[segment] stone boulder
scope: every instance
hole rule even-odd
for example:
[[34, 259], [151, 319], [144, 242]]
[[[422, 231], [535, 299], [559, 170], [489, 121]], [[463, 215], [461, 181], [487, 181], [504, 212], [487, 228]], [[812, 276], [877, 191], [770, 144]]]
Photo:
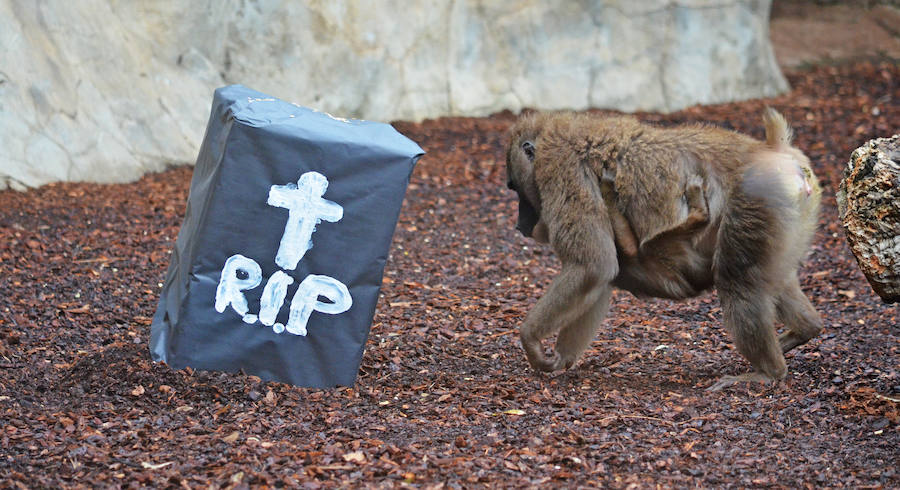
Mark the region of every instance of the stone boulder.
[[233, 82], [336, 115], [378, 120], [414, 120], [451, 115], [479, 116], [502, 110], [611, 108], [623, 110], [672, 111], [691, 105], [772, 96], [788, 88], [775, 62], [768, 36], [769, 0], [610, 0], [602, 2], [441, 0], [414, 2], [402, 0], [303, 2], [225, 0], [206, 2], [120, 0], [38, 1], [0, 0], [0, 187], [24, 188], [58, 180], [125, 181], [172, 163], [192, 162], [196, 156], [214, 88]]
[[878, 139], [870, 141], [853, 152], [844, 173], [837, 196], [841, 219], [852, 251], [866, 277], [876, 293], [886, 302], [900, 302], [900, 134], [889, 138]]

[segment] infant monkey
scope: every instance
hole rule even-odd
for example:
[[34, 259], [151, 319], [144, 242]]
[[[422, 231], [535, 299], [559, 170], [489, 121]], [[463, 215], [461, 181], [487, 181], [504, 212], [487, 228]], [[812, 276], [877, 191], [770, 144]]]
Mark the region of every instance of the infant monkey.
[[688, 234], [698, 229], [709, 222], [708, 205], [706, 201], [702, 186], [702, 180], [698, 177], [694, 177], [687, 184], [681, 199], [686, 212], [686, 217], [682, 222], [672, 224], [670, 228], [663, 231], [641, 244], [638, 240], [633, 229], [625, 216], [618, 208], [615, 201], [615, 192], [610, 182], [603, 182], [600, 187], [606, 203], [617, 249], [628, 258], [636, 258], [643, 247], [651, 247], [653, 243], [673, 234]]

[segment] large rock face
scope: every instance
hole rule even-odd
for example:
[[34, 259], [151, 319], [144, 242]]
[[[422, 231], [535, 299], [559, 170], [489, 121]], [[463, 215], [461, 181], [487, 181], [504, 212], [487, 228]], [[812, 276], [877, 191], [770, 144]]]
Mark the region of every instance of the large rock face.
[[589, 3], [554, 0], [511, 2], [484, 0], [283, 2], [279, 0], [197, 2], [122, 0], [38, 1], [0, 0], [0, 186], [26, 187], [57, 180], [123, 181], [173, 162], [190, 162], [196, 157], [214, 87], [238, 82], [276, 96], [338, 115], [378, 120], [412, 120], [449, 115], [484, 115], [504, 109], [579, 109], [599, 107], [633, 110], [670, 111], [690, 105], [775, 95], [788, 87], [774, 61], [768, 37], [769, 0], [613, 0]]

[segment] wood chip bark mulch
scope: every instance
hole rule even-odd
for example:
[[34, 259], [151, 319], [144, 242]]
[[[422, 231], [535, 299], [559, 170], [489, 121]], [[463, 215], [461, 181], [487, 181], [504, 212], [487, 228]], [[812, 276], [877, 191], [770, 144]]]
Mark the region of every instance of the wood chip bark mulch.
[[889, 63], [818, 67], [789, 76], [795, 91], [780, 98], [690, 109], [670, 115], [640, 114], [639, 118], [664, 125], [705, 120], [762, 137], [760, 114], [766, 104], [782, 110], [794, 124], [797, 145], [809, 155], [825, 188], [824, 211], [811, 256], [801, 271], [803, 287], [824, 317], [827, 329], [821, 336], [788, 356], [788, 379], [777, 386], [740, 385], [712, 394], [702, 391], [720, 376], [748, 370], [723, 330], [715, 293], [688, 302], [644, 301], [619, 292], [591, 350], [572, 370], [552, 376], [537, 375], [528, 368], [517, 338], [517, 327], [560, 266], [550, 252], [514, 232], [515, 196], [504, 187], [503, 148], [511, 113], [480, 119], [452, 118], [396, 126], [429, 151], [415, 170], [392, 247], [378, 308], [356, 386], [326, 390], [297, 388], [242, 375], [172, 369], [148, 360], [149, 324], [184, 210], [191, 169], [176, 168], [127, 185], [55, 184], [24, 193], [0, 192], [0, 487], [139, 486], [299, 486], [544, 487], [575, 486], [900, 487], [900, 310], [874, 296], [849, 252], [837, 216], [834, 194], [850, 152], [870, 138], [889, 136], [900, 129], [900, 68]]

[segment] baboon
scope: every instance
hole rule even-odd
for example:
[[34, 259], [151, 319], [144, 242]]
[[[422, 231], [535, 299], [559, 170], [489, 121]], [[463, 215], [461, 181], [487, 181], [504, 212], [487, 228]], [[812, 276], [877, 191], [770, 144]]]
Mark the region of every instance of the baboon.
[[[519, 332], [527, 358], [533, 369], [546, 372], [570, 368], [590, 343], [608, 311], [612, 286], [640, 296], [684, 300], [715, 287], [721, 300], [723, 320], [737, 348], [754, 370], [738, 376], [724, 376], [708, 389], [717, 390], [740, 381], [778, 381], [786, 376], [784, 353], [818, 335], [823, 323], [799, 285], [796, 272], [810, 245], [817, 221], [821, 191], [807, 158], [791, 145], [791, 130], [781, 114], [769, 108], [763, 114], [766, 142], [729, 130], [703, 125], [660, 128], [638, 122], [634, 117], [563, 113], [541, 113], [522, 116], [511, 129], [507, 158], [508, 186], [519, 195], [518, 230], [524, 235], [550, 244], [562, 264], [561, 271], [527, 316]], [[545, 355], [541, 340], [558, 333], [554, 353]], [[780, 336], [776, 336], [775, 319], [786, 327]]]

